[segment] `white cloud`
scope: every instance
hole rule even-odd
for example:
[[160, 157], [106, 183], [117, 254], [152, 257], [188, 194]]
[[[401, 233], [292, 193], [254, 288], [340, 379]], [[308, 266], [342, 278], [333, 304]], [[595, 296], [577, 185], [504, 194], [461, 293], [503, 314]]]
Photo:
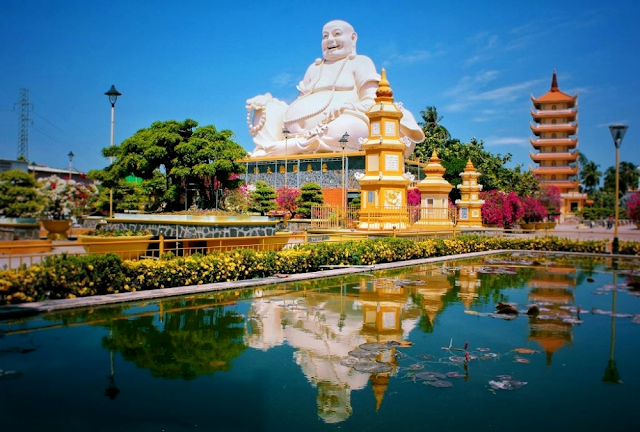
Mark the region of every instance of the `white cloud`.
[[491, 136], [483, 140], [485, 145], [490, 146], [505, 145], [530, 146], [530, 143], [528, 139], [519, 137], [495, 137]]
[[289, 87], [297, 85], [295, 78], [292, 74], [284, 72], [277, 75], [270, 80], [276, 87], [280, 88]]

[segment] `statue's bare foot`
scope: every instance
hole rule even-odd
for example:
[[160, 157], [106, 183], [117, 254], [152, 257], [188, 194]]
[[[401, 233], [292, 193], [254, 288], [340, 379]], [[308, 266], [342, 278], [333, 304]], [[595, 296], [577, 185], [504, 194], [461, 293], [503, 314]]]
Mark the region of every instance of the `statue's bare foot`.
[[251, 157], [254, 158], [258, 157], [262, 157], [266, 156], [266, 152], [262, 149], [258, 149], [251, 153]]

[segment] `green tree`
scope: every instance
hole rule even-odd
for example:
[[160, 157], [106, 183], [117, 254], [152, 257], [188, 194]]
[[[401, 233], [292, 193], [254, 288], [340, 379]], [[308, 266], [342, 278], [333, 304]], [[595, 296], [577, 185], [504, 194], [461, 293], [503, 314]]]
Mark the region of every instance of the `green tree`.
[[278, 207], [275, 201], [276, 199], [276, 193], [274, 189], [269, 186], [265, 181], [259, 181], [255, 184], [256, 188], [251, 194], [252, 202], [249, 206], [249, 211], [257, 212], [264, 216], [270, 211], [274, 210]]
[[0, 172], [0, 213], [9, 218], [24, 217], [34, 217], [42, 206], [37, 194], [37, 182], [29, 173], [19, 170], [11, 170]]
[[599, 185], [602, 172], [598, 170], [599, 165], [592, 161], [587, 161], [583, 166], [581, 163], [580, 178], [583, 185], [585, 191], [589, 194], [593, 193], [593, 192]]
[[[115, 158], [113, 163], [104, 170], [103, 183], [106, 188], [118, 188], [120, 180], [130, 175], [143, 178], [143, 190], [153, 193], [148, 198], [155, 208], [174, 210], [184, 208], [185, 190], [188, 185], [196, 185], [204, 208], [213, 208], [215, 204], [218, 190], [233, 189], [237, 187], [240, 181], [236, 175], [245, 171], [245, 166], [237, 161], [246, 157], [247, 153], [241, 146], [232, 141], [233, 133], [227, 130], [218, 131], [213, 125], [199, 127], [196, 121], [189, 119], [182, 122], [172, 120], [153, 123], [150, 128], [141, 129], [118, 146], [103, 148], [103, 156]], [[162, 175], [164, 182], [163, 186], [158, 185], [158, 174]], [[197, 194], [189, 194], [189, 199]], [[146, 185], [150, 180], [152, 185]]]
[[[640, 173], [636, 170], [636, 166], [630, 162], [621, 162], [619, 170], [619, 196], [623, 196], [629, 189], [637, 189], [639, 181]], [[603, 190], [610, 192], [615, 193], [615, 176], [616, 174], [615, 167], [608, 167], [605, 173], [604, 184]]]
[[[435, 149], [446, 171], [443, 177], [455, 187], [461, 182], [460, 174], [470, 159], [476, 168], [481, 174], [479, 181], [485, 191], [497, 189], [507, 193], [514, 192], [522, 196], [535, 194], [538, 190], [538, 180], [528, 171], [523, 171], [520, 165], [510, 168], [505, 166], [512, 158], [511, 153], [505, 156], [495, 155], [484, 149], [484, 143], [473, 138], [469, 143], [462, 143], [456, 139], [443, 140], [427, 137], [424, 142], [416, 145], [415, 154], [427, 162]], [[460, 197], [457, 188], [450, 193], [450, 198], [454, 201]]]
[[420, 111], [421, 116], [423, 121], [419, 122], [425, 135], [442, 140], [447, 140], [451, 138], [449, 131], [439, 122], [444, 118], [438, 115], [436, 106], [429, 106], [424, 110]]
[[297, 200], [298, 203], [297, 212], [307, 218], [311, 216], [311, 210], [314, 205], [318, 205], [323, 203], [324, 199], [320, 185], [316, 183], [306, 183], [301, 187], [301, 191], [300, 195]]

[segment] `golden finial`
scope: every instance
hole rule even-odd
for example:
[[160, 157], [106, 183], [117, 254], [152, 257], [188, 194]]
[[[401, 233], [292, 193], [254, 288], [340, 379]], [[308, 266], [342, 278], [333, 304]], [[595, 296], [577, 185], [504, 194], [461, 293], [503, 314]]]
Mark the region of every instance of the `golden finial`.
[[378, 88], [376, 92], [376, 102], [383, 101], [393, 101], [393, 91], [389, 86], [389, 82], [386, 77], [386, 70], [383, 68], [381, 72], [381, 79]]

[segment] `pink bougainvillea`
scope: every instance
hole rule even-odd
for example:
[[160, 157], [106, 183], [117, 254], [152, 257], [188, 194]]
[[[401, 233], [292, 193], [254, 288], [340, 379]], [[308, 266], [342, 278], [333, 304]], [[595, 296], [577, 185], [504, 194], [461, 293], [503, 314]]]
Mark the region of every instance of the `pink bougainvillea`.
[[520, 203], [523, 210], [522, 220], [526, 223], [541, 222], [546, 219], [548, 214], [547, 207], [543, 204], [542, 200], [532, 197], [525, 196], [520, 198]]
[[485, 202], [481, 209], [483, 223], [488, 224], [501, 226], [505, 228], [510, 228], [524, 215], [524, 211], [521, 205], [517, 194], [513, 192], [507, 194], [493, 189], [492, 191], [482, 192], [481, 197]]
[[297, 207], [297, 203], [296, 201], [300, 194], [301, 193], [299, 189], [284, 187], [282, 187], [277, 190], [277, 194], [276, 203], [280, 209], [291, 214], [295, 214]]
[[640, 191], [636, 191], [628, 200], [627, 203], [627, 216], [636, 224], [640, 223]]
[[409, 188], [407, 192], [407, 205], [410, 206], [419, 206], [421, 203], [421, 197], [420, 192], [418, 188]]

